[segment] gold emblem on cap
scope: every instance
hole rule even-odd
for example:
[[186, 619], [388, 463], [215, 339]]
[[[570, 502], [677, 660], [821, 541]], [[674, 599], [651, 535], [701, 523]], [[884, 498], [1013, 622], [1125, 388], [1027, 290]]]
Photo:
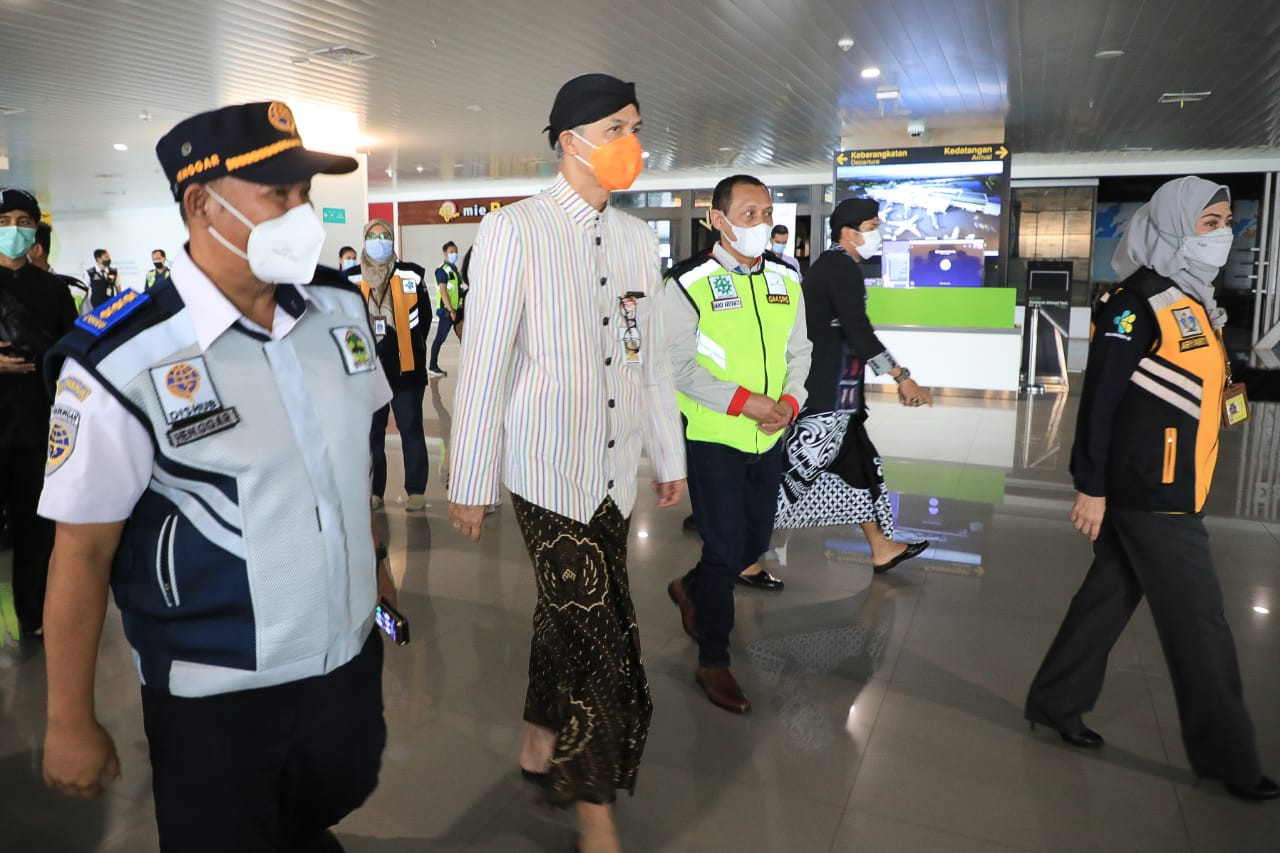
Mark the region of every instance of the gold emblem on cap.
[[282, 102], [274, 102], [269, 105], [268, 112], [268, 119], [272, 126], [285, 133], [296, 134], [296, 124], [290, 108]]
[[188, 141], [183, 143], [180, 149], [181, 156], [185, 157], [190, 155], [193, 149], [192, 143]]

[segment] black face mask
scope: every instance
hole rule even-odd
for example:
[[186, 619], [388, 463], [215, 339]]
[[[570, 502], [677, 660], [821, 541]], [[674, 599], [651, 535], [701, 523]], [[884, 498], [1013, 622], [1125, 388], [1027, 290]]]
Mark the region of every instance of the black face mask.
[[163, 261], [153, 261], [154, 266], [156, 270], [160, 270], [164, 268], [165, 262]]
[[111, 260], [107, 258], [101, 259], [101, 264], [104, 269], [109, 269], [111, 265]]

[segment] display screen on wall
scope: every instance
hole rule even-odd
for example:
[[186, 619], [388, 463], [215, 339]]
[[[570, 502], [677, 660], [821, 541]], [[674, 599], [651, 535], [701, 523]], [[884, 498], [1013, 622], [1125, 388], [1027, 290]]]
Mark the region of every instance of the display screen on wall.
[[966, 145], [892, 149], [840, 151], [835, 155], [835, 203], [850, 197], [869, 197], [879, 202], [884, 241], [907, 243], [906, 256], [911, 257], [911, 244], [942, 241], [968, 245], [980, 240], [986, 257], [999, 257], [1009, 194], [1009, 150], [1001, 143], [982, 145]]

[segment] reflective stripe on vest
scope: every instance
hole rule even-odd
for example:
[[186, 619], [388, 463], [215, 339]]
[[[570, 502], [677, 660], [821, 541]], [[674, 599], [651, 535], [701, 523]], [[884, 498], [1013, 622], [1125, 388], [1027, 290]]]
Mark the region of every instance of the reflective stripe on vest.
[[[412, 345], [411, 330], [418, 325], [417, 308], [418, 303], [417, 288], [411, 293], [404, 293], [403, 280], [394, 272], [388, 284], [392, 298], [400, 367], [402, 373], [412, 372], [416, 366]], [[357, 281], [366, 301], [369, 302], [371, 290], [369, 285], [362, 278]]]
[[[458, 274], [451, 265], [446, 262], [437, 268], [446, 272], [447, 280], [445, 286], [449, 299], [450, 305], [456, 310], [458, 303], [458, 296], [460, 284], [460, 279]], [[433, 301], [437, 309], [441, 307], [439, 296], [439, 287], [437, 282], [437, 287], [433, 292], [434, 296]]]
[[[682, 287], [698, 309], [699, 317], [696, 361], [715, 377], [776, 399], [781, 396], [787, 373], [787, 345], [796, 321], [801, 289], [794, 271], [784, 265], [766, 262], [760, 272], [747, 275], [729, 272], [711, 259], [667, 285]], [[746, 453], [761, 453], [772, 447], [783, 434], [765, 435], [756, 422], [742, 415], [734, 416], [704, 407], [682, 393], [678, 395], [679, 407], [687, 420], [686, 435], [689, 440], [723, 444]]]
[[[1155, 350], [1140, 362], [1129, 381], [1139, 389], [1197, 420], [1198, 424], [1194, 438], [1194, 455], [1196, 470], [1196, 510], [1202, 508], [1207, 498], [1218, 454], [1218, 438], [1225, 381], [1225, 351], [1213, 329], [1202, 305], [1177, 288], [1169, 288], [1147, 299], [1158, 324], [1159, 342]], [[1177, 445], [1192, 438], [1174, 436]]]

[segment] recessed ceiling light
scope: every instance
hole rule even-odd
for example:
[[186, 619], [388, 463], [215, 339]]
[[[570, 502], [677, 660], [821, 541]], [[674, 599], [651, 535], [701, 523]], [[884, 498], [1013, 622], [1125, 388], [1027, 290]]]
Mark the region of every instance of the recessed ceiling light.
[[416, 172], [420, 174], [424, 172], [424, 166], [420, 164], [415, 167], [416, 171]]
[[1104, 60], [1117, 59], [1125, 55], [1125, 51], [1118, 49], [1106, 49], [1097, 51], [1094, 55], [1095, 58]]
[[482, 111], [482, 106], [477, 104], [472, 104], [465, 107], [469, 111], [478, 112]]
[[861, 76], [864, 79], [874, 79], [879, 77], [882, 71], [877, 67], [872, 66], [862, 69]]
[[115, 143], [113, 146], [114, 150], [119, 152], [123, 152], [128, 150], [128, 146], [123, 143]]
[[853, 37], [846, 36], [839, 39], [837, 43], [838, 47], [843, 51], [848, 52], [855, 44]]
[[344, 45], [336, 45], [319, 49], [308, 52], [311, 56], [329, 59], [347, 64], [359, 63], [374, 59], [375, 55]]
[[1164, 104], [1175, 103], [1181, 104], [1198, 102], [1207, 99], [1212, 93], [1212, 91], [1199, 91], [1195, 92], [1167, 92], [1162, 94], [1158, 99], [1158, 103]]
[[643, 151], [641, 157], [642, 155], [642, 159], [649, 159], [650, 155], [650, 151]]
[[290, 62], [297, 65], [307, 64], [311, 61], [307, 56], [303, 55], [298, 55], [291, 58]]
[[1254, 612], [1258, 613], [1262, 615], [1266, 615], [1270, 613], [1270, 609], [1264, 606], [1259, 605], [1253, 607]]
[[1122, 148], [1122, 153], [1148, 153], [1153, 150], [1151, 146], [1126, 146]]
[[723, 152], [729, 152], [735, 149], [731, 146], [722, 146], [718, 148], [718, 151]]
[[138, 118], [143, 121], [147, 122], [151, 120], [152, 116], [149, 111], [144, 111], [138, 112]]

